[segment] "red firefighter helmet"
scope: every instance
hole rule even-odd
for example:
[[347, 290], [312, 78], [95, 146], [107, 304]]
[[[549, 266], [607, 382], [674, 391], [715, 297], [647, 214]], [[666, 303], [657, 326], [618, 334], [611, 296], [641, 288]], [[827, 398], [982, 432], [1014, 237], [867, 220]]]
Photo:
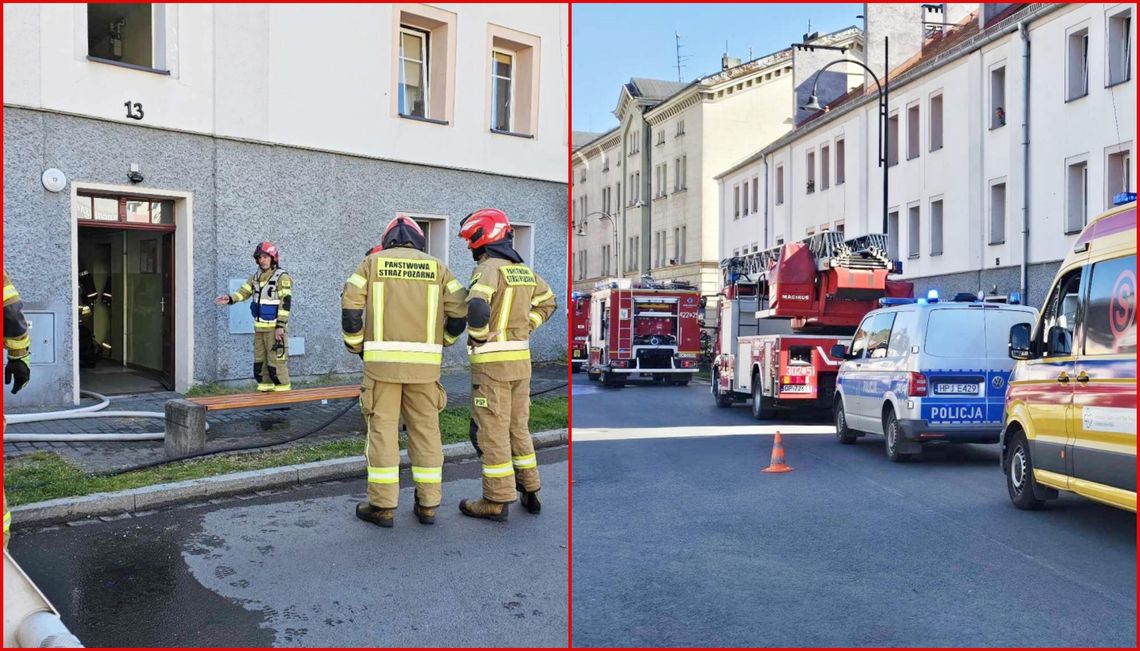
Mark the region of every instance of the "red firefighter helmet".
[[256, 246], [253, 256], [255, 260], [262, 254], [270, 255], [274, 265], [279, 265], [279, 252], [276, 246], [270, 242], [264, 241]]
[[426, 238], [422, 229], [415, 220], [405, 215], [398, 214], [387, 226], [381, 235], [380, 247], [391, 247], [409, 244], [422, 251], [426, 249]]
[[461, 223], [459, 237], [467, 240], [470, 249], [477, 249], [493, 243], [505, 240], [513, 232], [505, 212], [498, 209], [492, 208], [484, 208], [470, 213]]

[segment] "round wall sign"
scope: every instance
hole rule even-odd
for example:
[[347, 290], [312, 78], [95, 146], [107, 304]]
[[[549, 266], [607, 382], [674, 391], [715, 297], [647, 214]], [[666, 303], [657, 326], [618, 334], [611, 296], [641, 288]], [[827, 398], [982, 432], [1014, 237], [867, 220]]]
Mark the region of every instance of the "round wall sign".
[[61, 170], [55, 168], [51, 168], [43, 172], [42, 179], [42, 183], [47, 190], [53, 192], [60, 192], [67, 186], [67, 180], [64, 174]]

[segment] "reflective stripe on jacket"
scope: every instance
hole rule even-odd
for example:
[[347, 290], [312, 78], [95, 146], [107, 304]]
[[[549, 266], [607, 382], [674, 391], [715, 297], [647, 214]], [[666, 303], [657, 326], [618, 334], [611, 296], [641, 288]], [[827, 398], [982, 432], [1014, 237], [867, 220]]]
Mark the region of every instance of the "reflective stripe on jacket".
[[497, 380], [510, 381], [529, 377], [531, 371], [529, 345], [530, 333], [551, 317], [557, 306], [555, 294], [543, 279], [525, 264], [515, 264], [503, 259], [486, 257], [477, 266], [471, 278], [468, 300], [481, 299], [489, 303], [491, 310], [489, 322], [481, 328], [469, 328], [469, 360], [473, 366], [473, 371], [485, 372]]
[[4, 275], [4, 314], [3, 323], [4, 345], [10, 359], [18, 359], [27, 357], [30, 353], [30, 339], [27, 322], [22, 311], [22, 299], [5, 270]]

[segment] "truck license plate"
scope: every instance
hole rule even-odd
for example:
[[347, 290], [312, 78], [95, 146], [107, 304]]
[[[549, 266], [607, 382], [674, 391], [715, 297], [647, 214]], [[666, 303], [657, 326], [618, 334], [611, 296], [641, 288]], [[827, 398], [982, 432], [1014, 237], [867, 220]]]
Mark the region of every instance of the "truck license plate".
[[979, 391], [979, 384], [975, 383], [966, 383], [944, 384], [935, 384], [935, 392], [941, 394], [973, 395], [977, 395]]
[[811, 393], [813, 388], [809, 385], [782, 385], [780, 391], [782, 393]]

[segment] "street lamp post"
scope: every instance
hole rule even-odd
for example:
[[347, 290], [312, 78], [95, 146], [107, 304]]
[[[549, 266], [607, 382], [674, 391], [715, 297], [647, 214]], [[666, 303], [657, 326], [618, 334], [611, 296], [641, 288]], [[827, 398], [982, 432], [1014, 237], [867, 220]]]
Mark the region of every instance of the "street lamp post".
[[[876, 74], [865, 64], [859, 60], [845, 58], [832, 61], [819, 70], [815, 77], [808, 103], [801, 108], [817, 112], [822, 110], [816, 92], [819, 78], [823, 71], [834, 65], [844, 63], [852, 63], [861, 67], [869, 73], [877, 86], [879, 105], [879, 165], [883, 171], [882, 224], [882, 231], [888, 242], [888, 251], [890, 237], [888, 221], [888, 173], [889, 167], [887, 158], [888, 152], [887, 112], [888, 90], [879, 80]], [[884, 65], [885, 75], [890, 71], [887, 62], [889, 40], [884, 37]]]
[[604, 218], [609, 219], [613, 228], [613, 240], [614, 270], [618, 265], [618, 236], [616, 220], [610, 213], [602, 211], [595, 211], [587, 214], [583, 217], [576, 234], [581, 237], [585, 235], [585, 223], [589, 216], [597, 215]]

